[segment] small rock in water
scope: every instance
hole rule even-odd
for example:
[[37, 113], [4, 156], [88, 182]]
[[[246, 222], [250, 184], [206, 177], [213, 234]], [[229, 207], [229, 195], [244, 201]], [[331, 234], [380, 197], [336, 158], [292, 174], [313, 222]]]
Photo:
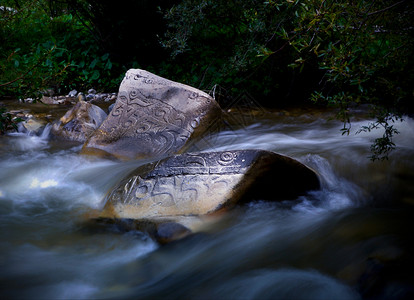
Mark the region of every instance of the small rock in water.
[[157, 226], [157, 230], [154, 237], [158, 242], [162, 244], [166, 244], [176, 240], [181, 239], [191, 234], [190, 230], [184, 226], [178, 223], [172, 222], [168, 222], [166, 223], [162, 223]]
[[83, 101], [79, 102], [62, 117], [59, 122], [54, 124], [51, 131], [55, 136], [69, 140], [73, 141], [84, 142], [100, 125], [107, 116], [103, 110], [97, 106], [87, 102]]
[[86, 100], [89, 101], [93, 100], [95, 97], [95, 95], [93, 94], [90, 94], [86, 95]]
[[77, 90], [73, 90], [69, 92], [68, 97], [76, 98], [74, 97], [76, 97], [78, 93]]
[[95, 89], [89, 89], [88, 92], [88, 94], [96, 94], [97, 93]]
[[23, 127], [29, 132], [31, 132], [38, 133], [46, 124], [46, 122], [32, 118], [29, 118], [23, 122], [22, 123]]

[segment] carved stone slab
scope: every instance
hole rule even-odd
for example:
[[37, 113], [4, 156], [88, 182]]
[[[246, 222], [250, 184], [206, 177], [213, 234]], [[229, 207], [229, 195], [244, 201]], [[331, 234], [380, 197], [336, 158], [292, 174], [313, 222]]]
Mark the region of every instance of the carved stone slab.
[[125, 218], [138, 219], [165, 216], [196, 215], [202, 215], [214, 212], [222, 208], [231, 206], [241, 200], [247, 201], [252, 199], [265, 200], [273, 200], [294, 198], [310, 190], [319, 188], [319, 181], [316, 173], [294, 159], [271, 152], [260, 150], [237, 150], [235, 151], [204, 153], [189, 153], [178, 155], [150, 164], [142, 166], [123, 179], [108, 195], [106, 199], [106, 204], [100, 216], [104, 218]]
[[114, 107], [108, 117], [100, 127], [84, 145], [82, 153], [87, 154], [109, 154], [121, 159], [128, 159], [163, 156], [177, 153], [184, 149], [190, 138], [194, 138], [201, 133], [216, 119], [220, 109], [214, 99], [202, 91], [186, 85], [171, 81], [140, 69], [131, 69], [126, 74], [120, 86], [117, 100]]
[[99, 107], [90, 103], [80, 101], [62, 117], [60, 118], [59, 122], [55, 123], [52, 127], [51, 131], [56, 137], [61, 138], [68, 140], [80, 142], [85, 142], [103, 122], [108, 115]]

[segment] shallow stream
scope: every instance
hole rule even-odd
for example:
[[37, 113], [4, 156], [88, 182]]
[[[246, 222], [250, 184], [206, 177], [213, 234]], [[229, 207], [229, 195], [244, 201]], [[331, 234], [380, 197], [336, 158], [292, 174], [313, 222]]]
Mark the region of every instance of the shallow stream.
[[237, 207], [226, 215], [211, 230], [165, 246], [160, 246], [141, 232], [121, 232], [118, 228], [96, 231], [85, 230], [85, 217], [90, 210], [102, 208], [104, 195], [123, 176], [144, 162], [121, 162], [83, 157], [78, 154], [82, 145], [55, 141], [48, 136], [49, 126], [40, 134], [17, 133], [0, 137], [0, 298], [55, 299], [111, 298], [154, 299], [158, 298], [175, 299], [412, 299], [414, 291], [412, 232], [414, 223], [414, 120], [406, 116], [404, 122], [395, 125], [401, 133], [394, 138], [397, 148], [387, 161], [373, 163], [369, 159], [369, 146], [381, 132], [355, 134], [356, 130], [370, 120], [362, 117], [352, 123], [354, 129], [349, 136], [340, 136], [341, 123], [332, 118], [334, 113], [327, 111], [302, 109], [251, 114], [239, 118], [238, 124], [206, 137], [192, 148], [203, 151], [246, 149], [265, 149], [293, 157], [319, 173], [323, 189], [291, 201], [273, 203], [260, 201]]

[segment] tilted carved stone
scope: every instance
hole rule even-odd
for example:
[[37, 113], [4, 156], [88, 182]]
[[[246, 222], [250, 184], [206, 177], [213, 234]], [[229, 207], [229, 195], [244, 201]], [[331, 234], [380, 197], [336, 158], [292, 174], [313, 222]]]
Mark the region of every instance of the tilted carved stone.
[[111, 155], [121, 159], [130, 159], [170, 155], [183, 151], [189, 140], [198, 136], [217, 118], [217, 114], [221, 111], [214, 99], [204, 92], [189, 86], [168, 80], [143, 70], [131, 69], [126, 74], [120, 86], [118, 97], [114, 107], [107, 118], [100, 127], [85, 144], [82, 150], [83, 154]]
[[260, 150], [241, 150], [235, 151], [204, 153], [189, 153], [173, 156], [157, 162], [140, 167], [126, 177], [106, 197], [107, 202], [100, 216], [104, 218], [125, 218], [138, 219], [165, 216], [200, 215], [211, 213], [234, 204], [241, 200], [249, 200], [253, 199], [264, 200], [291, 199], [308, 191], [319, 188], [319, 180], [314, 171], [295, 160], [272, 152]]
[[59, 122], [55, 123], [52, 128], [51, 133], [58, 137], [73, 141], [85, 142], [102, 123], [107, 116], [107, 115], [102, 109], [95, 105], [82, 101], [80, 101], [62, 117], [60, 118]]

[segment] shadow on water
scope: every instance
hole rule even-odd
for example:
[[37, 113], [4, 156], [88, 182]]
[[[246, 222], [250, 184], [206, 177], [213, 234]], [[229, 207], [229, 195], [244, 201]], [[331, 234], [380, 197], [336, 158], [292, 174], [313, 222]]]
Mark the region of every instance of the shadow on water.
[[[203, 151], [261, 148], [292, 156], [315, 170], [320, 176], [323, 187], [293, 201], [271, 202], [259, 201], [237, 207], [204, 232], [195, 234], [181, 241], [161, 247], [141, 232], [122, 232], [115, 227], [91, 233], [84, 230], [82, 223], [88, 210], [101, 208], [104, 196], [119, 179], [145, 161], [123, 163], [79, 156], [80, 145], [56, 143], [48, 138], [47, 129], [40, 135], [17, 134], [0, 137], [0, 228], [0, 294], [5, 298], [80, 299], [84, 298], [181, 299], [411, 299], [414, 294], [412, 269], [414, 265], [411, 244], [414, 196], [414, 121], [410, 118], [398, 125], [401, 133], [395, 140], [398, 148], [388, 161], [372, 163], [367, 159], [369, 146], [378, 133], [340, 136], [340, 123], [328, 120], [331, 115], [317, 111], [291, 114], [269, 114], [243, 127], [221, 132], [208, 138], [199, 148]], [[367, 121], [360, 121], [355, 128]]]

